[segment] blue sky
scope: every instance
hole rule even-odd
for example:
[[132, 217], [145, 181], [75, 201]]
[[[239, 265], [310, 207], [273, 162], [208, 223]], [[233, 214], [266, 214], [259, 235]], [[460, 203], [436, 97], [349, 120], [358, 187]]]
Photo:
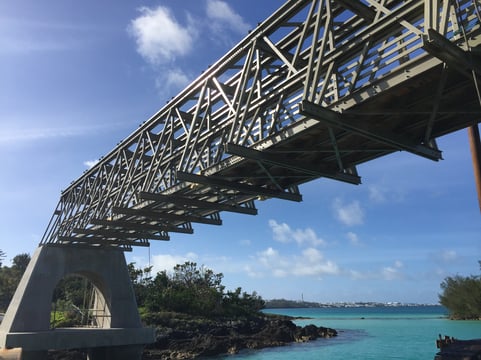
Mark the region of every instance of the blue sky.
[[[0, 161], [2, 167], [0, 181], [0, 248], [7, 253], [7, 264], [16, 254], [35, 251], [62, 191], [97, 159], [109, 151], [230, 48], [281, 5], [280, 1], [268, 0], [221, 1], [217, 0], [182, 1], [93, 1], [53, 0], [48, 2], [18, 0], [0, 2]], [[440, 282], [450, 274], [478, 274], [481, 257], [481, 219], [476, 197], [467, 134], [464, 130], [439, 139], [444, 161], [434, 162], [406, 153], [398, 153], [358, 166], [363, 185], [355, 186], [323, 179], [300, 186], [304, 201], [299, 203], [277, 200], [258, 202], [259, 216], [223, 214], [224, 226], [196, 225], [194, 235], [171, 234], [171, 242], [152, 242], [151, 249], [137, 248], [126, 257], [140, 266], [152, 264], [156, 271], [190, 260], [224, 274], [224, 281], [228, 288], [240, 286], [247, 291], [256, 291], [265, 298], [303, 299], [310, 301], [381, 301], [436, 302]]]

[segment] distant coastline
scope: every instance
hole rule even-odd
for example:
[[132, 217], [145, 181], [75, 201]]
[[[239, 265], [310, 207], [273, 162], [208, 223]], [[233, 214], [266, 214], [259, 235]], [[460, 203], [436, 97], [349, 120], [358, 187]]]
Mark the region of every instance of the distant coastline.
[[424, 306], [441, 306], [438, 304], [428, 304], [393, 302], [388, 302], [384, 303], [380, 302], [346, 302], [324, 303], [316, 302], [300, 301], [281, 299], [274, 299], [270, 300], [265, 300], [265, 309], [297, 308], [352, 308], [375, 307], [404, 307], [417, 306], [415, 307]]

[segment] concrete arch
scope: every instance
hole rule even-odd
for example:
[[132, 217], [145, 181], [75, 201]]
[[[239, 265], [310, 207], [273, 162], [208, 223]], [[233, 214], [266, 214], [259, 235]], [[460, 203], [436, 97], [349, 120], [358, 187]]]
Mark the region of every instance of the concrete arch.
[[[42, 245], [36, 250], [18, 287], [0, 327], [0, 347], [7, 348], [20, 346], [28, 351], [44, 351], [50, 349], [87, 348], [102, 348], [143, 344], [154, 342], [153, 330], [142, 327], [123, 251], [110, 248], [85, 247], [52, 245]], [[59, 281], [70, 274], [77, 274], [85, 277], [94, 284], [102, 295], [110, 314], [110, 322], [104, 324], [103, 329], [75, 331], [50, 331], [50, 312], [53, 292]]]

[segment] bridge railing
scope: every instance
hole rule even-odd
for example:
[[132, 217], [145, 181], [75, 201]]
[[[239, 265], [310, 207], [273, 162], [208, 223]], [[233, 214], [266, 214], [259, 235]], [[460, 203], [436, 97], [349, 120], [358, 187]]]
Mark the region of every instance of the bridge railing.
[[[148, 245], [148, 239], [167, 240], [171, 231], [191, 233], [193, 222], [220, 224], [219, 211], [228, 211], [255, 214], [254, 199], [273, 196], [300, 201], [296, 180], [288, 184], [276, 182], [275, 176], [268, 176], [264, 183], [257, 181], [253, 190], [251, 182], [241, 177], [227, 184], [221, 180], [204, 187], [201, 180], [242, 163], [247, 150], [261, 152], [319, 124], [306, 115], [312, 105], [332, 111], [331, 115], [345, 112], [379, 93], [442, 62], [424, 50], [428, 29], [432, 29], [454, 44], [463, 42], [463, 36], [478, 34], [480, 29], [479, 12], [476, 1], [418, 0], [290, 0], [244, 38], [241, 42], [182, 91], [64, 191], [41, 243], [104, 245], [120, 246], [128, 250], [133, 245]], [[331, 130], [331, 152], [336, 159], [337, 169], [329, 169], [323, 175], [354, 183], [358, 182], [354, 163], [345, 162], [336, 147], [335, 135]], [[432, 146], [430, 132], [427, 128], [423, 147], [405, 147], [399, 142], [385, 141], [387, 152], [402, 149], [435, 159], [441, 157]]]

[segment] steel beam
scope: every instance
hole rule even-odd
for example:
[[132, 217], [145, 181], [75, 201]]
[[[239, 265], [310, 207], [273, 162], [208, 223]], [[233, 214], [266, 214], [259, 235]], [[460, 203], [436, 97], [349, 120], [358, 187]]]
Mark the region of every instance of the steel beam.
[[178, 180], [201, 184], [233, 190], [243, 193], [263, 197], [276, 198], [298, 202], [302, 201], [302, 195], [288, 192], [284, 192], [262, 187], [250, 185], [243, 183], [229, 181], [218, 177], [212, 176], [207, 177], [207, 176], [198, 175], [178, 171], [177, 176]]
[[222, 220], [214, 218], [208, 218], [200, 216], [186, 215], [175, 214], [158, 211], [151, 209], [139, 209], [119, 207], [113, 207], [112, 212], [118, 214], [131, 215], [137, 217], [142, 217], [149, 218], [155, 220], [161, 219], [173, 222], [180, 223], [186, 223], [190, 222], [206, 224], [211, 225], [222, 225]]
[[437, 161], [442, 159], [441, 151], [416, 143], [410, 139], [405, 138], [387, 130], [381, 132], [377, 130], [372, 130], [367, 123], [353, 119], [349, 120], [341, 114], [305, 100], [299, 103], [300, 113], [307, 117], [317, 120], [329, 126], [337, 127], [363, 137], [391, 146], [396, 149], [407, 151], [426, 158]]
[[479, 76], [481, 75], [481, 60], [471, 51], [466, 51], [461, 48], [433, 29], [428, 29], [428, 36], [423, 36], [423, 48], [432, 55], [438, 58], [444, 62], [450, 67], [461, 73], [463, 73], [472, 78], [472, 70]]
[[324, 177], [342, 181], [357, 185], [361, 183], [360, 177], [358, 176], [330, 169], [326, 166], [322, 164], [315, 166], [309, 163], [306, 163], [301, 160], [297, 159], [294, 161], [287, 161], [286, 158], [285, 153], [281, 154], [276, 154], [272, 152], [260, 151], [250, 148], [229, 143], [225, 145], [226, 152], [230, 154], [240, 156], [246, 158], [268, 163], [287, 169], [316, 177]]
[[154, 201], [158, 203], [167, 203], [172, 204], [175, 206], [183, 205], [184, 206], [191, 206], [196, 208], [219, 211], [224, 211], [252, 215], [257, 215], [257, 209], [249, 207], [236, 205], [230, 205], [225, 203], [221, 203], [203, 200], [194, 199], [181, 196], [171, 195], [158, 194], [145, 192], [141, 192], [139, 195], [141, 199]]
[[106, 237], [112, 239], [141, 239], [162, 240], [170, 240], [169, 236], [165, 234], [158, 235], [152, 234], [146, 231], [142, 231], [128, 232], [119, 230], [96, 228], [90, 228], [86, 229], [82, 228], [77, 228], [73, 230], [73, 233], [87, 235], [98, 235]]
[[138, 230], [157, 231], [174, 232], [179, 233], [190, 234], [194, 233], [192, 227], [187, 228], [165, 225], [155, 225], [146, 223], [138, 222], [131, 221], [126, 219], [120, 220], [111, 220], [95, 219], [90, 222], [93, 225], [98, 225], [110, 228], [124, 229], [129, 230]]
[[60, 243], [65, 242], [76, 245], [81, 244], [93, 246], [109, 246], [113, 245], [120, 246], [138, 246], [149, 247], [150, 243], [145, 240], [140, 241], [130, 240], [121, 240], [117, 239], [113, 240], [107, 240], [101, 237], [85, 237], [65, 236], [61, 235], [59, 238]]

